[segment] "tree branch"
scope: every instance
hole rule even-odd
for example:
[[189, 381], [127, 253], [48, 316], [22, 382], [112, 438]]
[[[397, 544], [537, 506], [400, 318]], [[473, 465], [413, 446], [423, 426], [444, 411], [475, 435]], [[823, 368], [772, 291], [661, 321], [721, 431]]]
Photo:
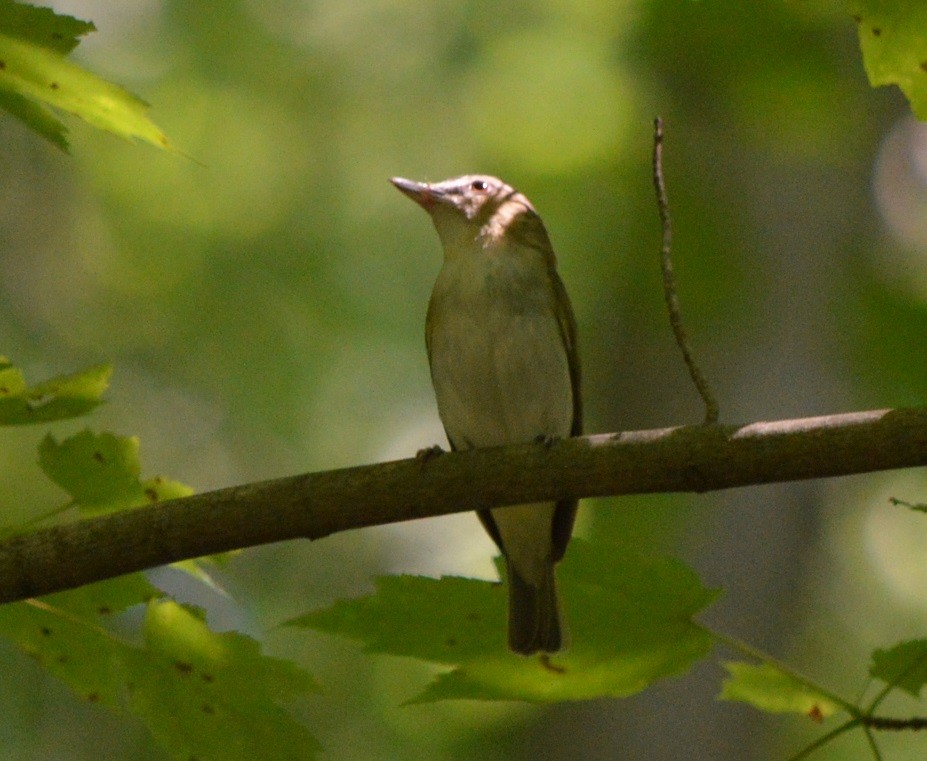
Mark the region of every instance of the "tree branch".
[[876, 411], [734, 426], [703, 425], [589, 436], [562, 440], [551, 445], [527, 444], [443, 454], [422, 464], [416, 458], [242, 485], [36, 531], [0, 543], [0, 603], [19, 600], [189, 558], [298, 537], [316, 539], [344, 530], [503, 505], [633, 493], [698, 492], [773, 482], [817, 478], [927, 465], [927, 407]]

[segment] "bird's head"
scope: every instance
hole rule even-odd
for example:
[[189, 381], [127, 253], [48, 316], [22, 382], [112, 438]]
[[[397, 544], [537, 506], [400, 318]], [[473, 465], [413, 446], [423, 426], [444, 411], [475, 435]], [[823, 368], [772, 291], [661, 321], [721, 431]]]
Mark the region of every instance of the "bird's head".
[[446, 253], [478, 245], [484, 248], [503, 242], [526, 245], [533, 247], [551, 249], [542, 221], [526, 197], [498, 178], [487, 175], [466, 175], [436, 183], [423, 183], [397, 177], [390, 179], [392, 183], [429, 213], [440, 237]]

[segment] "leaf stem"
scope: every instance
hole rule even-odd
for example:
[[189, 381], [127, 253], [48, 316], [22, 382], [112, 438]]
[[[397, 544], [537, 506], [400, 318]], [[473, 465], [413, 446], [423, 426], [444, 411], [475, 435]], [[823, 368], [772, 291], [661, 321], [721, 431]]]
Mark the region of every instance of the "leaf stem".
[[840, 735], [854, 728], [860, 724], [859, 720], [854, 718], [848, 721], [822, 736], [788, 759], [788, 761], [801, 761]]
[[872, 751], [875, 761], [882, 761], [882, 756], [874, 737], [871, 727], [863, 724], [863, 730], [868, 743]]
[[6, 539], [15, 535], [27, 533], [36, 526], [50, 519], [58, 516], [73, 508], [77, 505], [76, 501], [71, 500], [66, 503], [29, 519], [21, 524], [3, 529], [0, 533], [0, 539]]

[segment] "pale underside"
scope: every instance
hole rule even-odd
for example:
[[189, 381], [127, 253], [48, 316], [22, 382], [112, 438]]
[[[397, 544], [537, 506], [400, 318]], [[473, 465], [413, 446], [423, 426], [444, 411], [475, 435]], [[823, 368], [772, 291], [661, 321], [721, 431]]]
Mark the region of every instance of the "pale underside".
[[[571, 432], [574, 410], [568, 359], [549, 284], [542, 282], [547, 273], [532, 250], [516, 256], [502, 255], [497, 251], [481, 251], [474, 255], [447, 259], [435, 285], [429, 310], [428, 337], [431, 370], [440, 416], [453, 447], [463, 449], [533, 441], [541, 437], [568, 437]], [[543, 506], [521, 505], [491, 511], [510, 562], [527, 582], [539, 586], [551, 563], [551, 529], [555, 507], [554, 502]]]

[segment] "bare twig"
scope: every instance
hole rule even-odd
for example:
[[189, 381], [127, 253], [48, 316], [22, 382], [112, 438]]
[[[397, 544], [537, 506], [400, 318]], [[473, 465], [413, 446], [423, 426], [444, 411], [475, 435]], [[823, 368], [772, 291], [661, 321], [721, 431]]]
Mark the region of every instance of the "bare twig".
[[927, 729], [927, 717], [913, 717], [906, 719], [885, 717], [869, 716], [864, 717], [860, 720], [862, 724], [876, 730], [893, 731], [918, 731]]
[[662, 228], [661, 258], [664, 294], [674, 335], [692, 379], [705, 405], [705, 424], [717, 423], [719, 415], [718, 403], [707, 381], [693, 357], [682, 320], [671, 257], [672, 239], [672, 224], [665, 184], [662, 161], [663, 133], [663, 123], [661, 117], [656, 117], [654, 124], [653, 176]]
[[927, 513], [927, 504], [923, 503], [913, 503], [892, 497], [888, 500], [891, 505], [904, 507], [916, 512]]
[[736, 426], [694, 426], [569, 438], [548, 446], [531, 443], [443, 454], [423, 464], [415, 458], [238, 486], [19, 535], [0, 543], [0, 602], [19, 600], [189, 558], [245, 547], [302, 537], [315, 539], [345, 530], [490, 507], [585, 497], [639, 493], [696, 492], [780, 481], [817, 478], [927, 465], [927, 407], [867, 412]]

